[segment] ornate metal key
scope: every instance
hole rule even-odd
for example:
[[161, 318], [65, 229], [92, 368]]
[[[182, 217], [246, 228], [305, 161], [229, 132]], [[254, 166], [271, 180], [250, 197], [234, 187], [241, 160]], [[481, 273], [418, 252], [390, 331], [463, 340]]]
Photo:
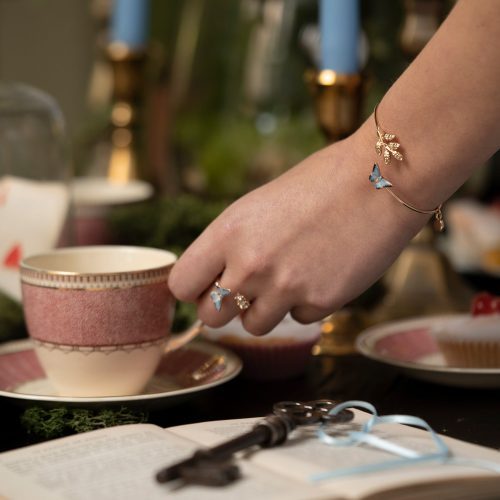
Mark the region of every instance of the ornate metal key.
[[191, 457], [159, 471], [156, 476], [158, 482], [163, 483], [177, 479], [181, 479], [188, 483], [192, 483], [216, 486], [228, 484], [240, 477], [238, 467], [230, 461], [236, 452], [248, 449], [257, 446], [264, 448], [277, 446], [285, 442], [290, 432], [300, 425], [309, 425], [321, 423], [344, 423], [353, 419], [353, 413], [347, 409], [334, 416], [329, 415], [329, 411], [338, 403], [330, 400], [317, 400], [308, 403], [287, 401], [276, 403], [273, 407], [273, 414], [267, 416], [255, 425], [252, 430], [212, 448], [198, 450]]

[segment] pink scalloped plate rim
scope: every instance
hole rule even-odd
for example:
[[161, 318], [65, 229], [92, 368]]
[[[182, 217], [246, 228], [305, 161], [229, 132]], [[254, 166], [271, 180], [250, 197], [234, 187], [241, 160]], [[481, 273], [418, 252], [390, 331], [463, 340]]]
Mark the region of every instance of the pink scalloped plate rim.
[[[24, 339], [0, 344], [0, 396], [26, 401], [35, 401], [55, 403], [101, 404], [117, 403], [128, 404], [138, 402], [142, 404], [150, 402], [168, 405], [196, 393], [227, 382], [239, 374], [243, 363], [236, 354], [213, 343], [197, 339], [176, 351], [165, 354], [152, 380], [141, 394], [128, 396], [90, 397], [63, 397], [56, 394], [39, 363], [30, 339]], [[197, 378], [191, 375], [198, 374]]]
[[413, 318], [385, 323], [371, 327], [361, 332], [356, 341], [356, 349], [363, 355], [371, 359], [397, 368], [402, 372], [411, 377], [431, 382], [452, 386], [478, 388], [500, 388], [500, 368], [460, 368], [447, 366], [437, 344], [432, 335], [432, 328], [439, 322], [465, 317], [464, 313]]

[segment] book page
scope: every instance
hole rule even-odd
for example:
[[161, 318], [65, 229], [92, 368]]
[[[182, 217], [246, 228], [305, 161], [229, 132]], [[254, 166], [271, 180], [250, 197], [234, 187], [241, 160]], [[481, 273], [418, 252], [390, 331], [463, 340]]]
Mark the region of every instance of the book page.
[[[418, 488], [432, 480], [455, 479], [440, 487], [440, 498], [462, 498], [458, 494], [479, 493], [481, 485], [477, 482], [464, 482], [466, 478], [480, 477], [493, 478], [489, 491], [500, 491], [500, 476], [483, 470], [470, 467], [438, 464], [418, 465], [387, 471], [334, 479], [315, 484], [310, 481], [311, 474], [338, 468], [386, 460], [394, 456], [366, 447], [330, 447], [318, 441], [312, 428], [304, 428], [294, 432], [288, 442], [276, 448], [258, 450], [241, 454], [237, 462], [242, 472], [242, 479], [227, 487], [180, 486], [174, 483], [165, 485], [156, 484], [155, 475], [158, 470], [190, 456], [196, 448], [215, 445], [251, 428], [259, 419], [248, 419], [208, 422], [176, 427], [165, 430], [153, 425], [143, 424], [115, 427], [60, 439], [0, 454], [0, 498], [19, 499], [73, 499], [77, 500], [116, 499], [163, 499], [175, 492], [175, 497], [181, 500], [238, 498], [238, 500], [255, 499], [285, 499], [359, 498], [411, 484], [420, 483]], [[376, 435], [389, 438], [414, 449], [427, 450], [432, 446], [427, 433], [406, 426], [392, 425], [381, 428]], [[499, 453], [493, 450], [446, 438], [456, 455], [493, 460], [500, 463]], [[356, 412], [356, 426], [367, 417], [361, 412]], [[431, 490], [431, 494], [427, 496], [412, 495], [407, 498], [434, 498]], [[458, 480], [460, 485], [450, 489]], [[388, 498], [384, 492], [380, 498]]]
[[[280, 446], [268, 449], [260, 449], [246, 456], [241, 462], [250, 461], [276, 473], [309, 484], [316, 484], [318, 488], [348, 498], [362, 498], [369, 494], [417, 483], [479, 477], [492, 477], [498, 479], [497, 491], [500, 491], [500, 475], [480, 468], [460, 465], [440, 464], [435, 461], [428, 463], [401, 467], [387, 471], [381, 471], [331, 479], [315, 483], [310, 482], [312, 475], [332, 470], [382, 462], [396, 459], [394, 455], [364, 445], [343, 447], [329, 446], [318, 440], [315, 427], [304, 427], [294, 431], [287, 442]], [[170, 428], [170, 432], [192, 439], [207, 446], [212, 446], [239, 433], [249, 430], [259, 419], [240, 419], [242, 420], [208, 422]], [[375, 427], [376, 436], [388, 439], [408, 448], [425, 453], [435, 452], [435, 445], [428, 432], [398, 424]], [[500, 463], [500, 453], [495, 450], [444, 437], [445, 441], [455, 456], [463, 458], [478, 458]], [[370, 417], [366, 413], [355, 410], [355, 422], [336, 427], [337, 431], [360, 429], [362, 424]]]
[[244, 500], [285, 498], [295, 500], [327, 498], [318, 494], [316, 488], [291, 481], [247, 462], [241, 463], [242, 479], [226, 487], [180, 486], [177, 484], [158, 484], [154, 476], [161, 468], [188, 456], [201, 445], [189, 439], [184, 439], [156, 426], [148, 424], [137, 424], [104, 429], [55, 440], [0, 454], [0, 497], [12, 500], [57, 499], [74, 500], [136, 500], [141, 497], [150, 500], [163, 500], [175, 491], [175, 498], [181, 500], [203, 500], [233, 499]]

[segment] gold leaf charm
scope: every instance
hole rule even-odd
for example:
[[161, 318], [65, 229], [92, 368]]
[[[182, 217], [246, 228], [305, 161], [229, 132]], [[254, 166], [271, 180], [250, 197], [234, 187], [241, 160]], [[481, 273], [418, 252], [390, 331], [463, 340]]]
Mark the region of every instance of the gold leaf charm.
[[385, 133], [377, 126], [377, 135], [378, 137], [375, 148], [379, 156], [383, 156], [385, 164], [390, 164], [392, 156], [399, 161], [403, 161], [404, 158], [401, 152], [397, 151], [401, 146], [399, 142], [395, 142], [396, 136], [395, 134]]

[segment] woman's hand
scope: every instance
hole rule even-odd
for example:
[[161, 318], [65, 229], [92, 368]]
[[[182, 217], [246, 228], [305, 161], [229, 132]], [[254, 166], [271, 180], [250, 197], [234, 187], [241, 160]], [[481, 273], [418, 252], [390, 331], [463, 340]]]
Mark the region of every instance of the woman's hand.
[[[376, 137], [372, 116], [360, 129], [347, 139], [316, 153], [277, 179], [243, 197], [223, 212], [189, 248], [174, 267], [169, 280], [172, 291], [179, 299], [198, 302], [200, 318], [212, 327], [222, 326], [240, 311], [232, 298], [238, 292], [247, 297], [252, 303], [243, 314], [243, 324], [250, 333], [259, 334], [269, 332], [289, 310], [298, 321], [307, 322], [318, 320], [359, 295], [383, 273], [427, 219], [400, 204], [386, 192], [374, 190], [368, 179], [376, 156], [373, 148]], [[403, 200], [423, 209], [432, 209], [448, 198], [500, 145], [500, 65], [491, 63], [497, 60], [500, 36], [500, 4], [497, 0], [463, 1], [458, 2], [433, 38], [388, 91], [380, 104], [378, 115], [382, 128], [396, 132], [406, 156], [401, 169], [393, 165], [383, 170]], [[216, 280], [233, 291], [231, 296], [223, 298], [221, 312], [216, 312], [209, 295]]]
[[[386, 193], [375, 191], [367, 178], [373, 165], [372, 136], [364, 140], [360, 131], [357, 136], [321, 150], [275, 180], [245, 195], [226, 209], [183, 254], [172, 270], [169, 283], [174, 295], [182, 301], [197, 301], [199, 318], [211, 327], [222, 326], [240, 312], [233, 298], [238, 291], [252, 303], [242, 314], [243, 326], [251, 333], [258, 335], [267, 333], [290, 311], [295, 319], [305, 323], [320, 320], [358, 295], [380, 277], [410, 239], [425, 224], [426, 218], [411, 212], [398, 204]], [[223, 299], [221, 310], [217, 312], [210, 297], [216, 281], [233, 292]], [[359, 156], [355, 151], [367, 151]]]

